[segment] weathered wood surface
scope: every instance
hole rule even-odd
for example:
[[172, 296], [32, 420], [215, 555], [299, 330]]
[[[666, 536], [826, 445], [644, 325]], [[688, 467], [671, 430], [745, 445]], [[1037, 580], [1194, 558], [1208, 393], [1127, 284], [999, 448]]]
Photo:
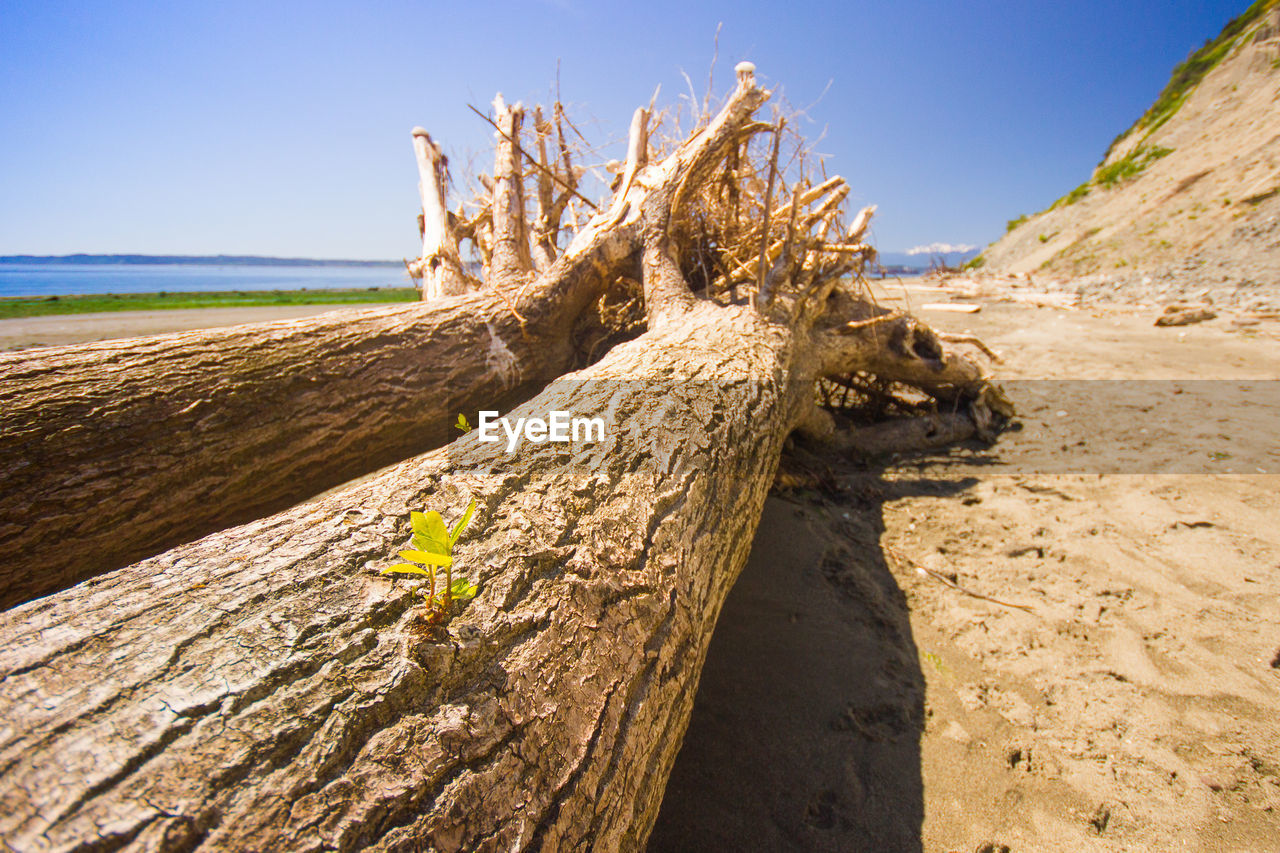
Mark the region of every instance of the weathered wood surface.
[[418, 264], [409, 266], [409, 272], [422, 280], [422, 299], [428, 302], [467, 292], [468, 285], [459, 251], [458, 240], [450, 224], [446, 201], [448, 178], [447, 160], [440, 147], [424, 128], [416, 127], [411, 134], [420, 178], [419, 191], [423, 210], [421, 222], [422, 238], [422, 251]]
[[[662, 162], [646, 166], [636, 144], [612, 206], [589, 222], [541, 278], [560, 290], [530, 304], [548, 317], [597, 293], [603, 261], [640, 254], [648, 331], [587, 369], [560, 379], [509, 415], [546, 417], [552, 410], [606, 419], [606, 438], [594, 444], [524, 443], [509, 455], [503, 443], [482, 443], [475, 432], [324, 498], [202, 539], [0, 614], [0, 840], [23, 850], [643, 850], [689, 715], [697, 681], [720, 606], [744, 562], [783, 443], [792, 430], [839, 444], [841, 432], [831, 414], [816, 405], [815, 381], [862, 372], [914, 386], [981, 413], [990, 392], [979, 371], [910, 317], [887, 313], [838, 280], [846, 269], [836, 250], [824, 261], [822, 242], [792, 253], [790, 235], [751, 307], [695, 298], [679, 267], [671, 214], [741, 138], [751, 113], [766, 97], [743, 62], [736, 90], [720, 113]], [[480, 584], [479, 596], [443, 629], [417, 620], [411, 591], [376, 574], [407, 541], [410, 510], [431, 508], [454, 518], [473, 497], [480, 509], [455, 551], [458, 570]]]
[[[744, 562], [783, 440], [801, 407], [788, 368], [789, 334], [742, 309], [714, 309], [619, 348], [589, 370], [563, 379], [516, 411], [517, 415], [558, 409], [607, 417], [607, 440], [592, 444], [525, 444], [511, 455], [471, 433], [447, 448], [407, 461], [360, 485], [260, 521], [214, 535], [0, 615], [0, 839], [21, 850], [189, 850], [642, 849], [689, 714], [700, 666], [723, 598]], [[409, 509], [431, 507], [454, 517], [472, 496], [480, 508], [457, 548], [459, 568], [480, 582], [480, 595], [435, 638], [414, 623], [410, 592], [375, 574], [407, 540]]]
[[[768, 95], [752, 83], [736, 90], [715, 120], [648, 173], [637, 175], [648, 142], [642, 127], [631, 146], [635, 160], [609, 209], [588, 220], [554, 261], [544, 245], [545, 271], [534, 273], [521, 208], [519, 157], [513, 144], [499, 140], [494, 198], [493, 256], [484, 294], [440, 298], [423, 305], [329, 314], [314, 318], [0, 355], [0, 546], [8, 558], [0, 568], [0, 607], [12, 606], [229, 525], [264, 515], [446, 440], [455, 415], [520, 400], [569, 367], [573, 321], [620, 275], [638, 276], [643, 213], [657, 202], [667, 209], [678, 188], [696, 186]], [[448, 218], [439, 201], [443, 179], [435, 145], [415, 132], [425, 204], [438, 233]], [[499, 105], [500, 131], [511, 134], [519, 128], [520, 110]], [[435, 233], [432, 251], [456, 251], [457, 234]]]
[[562, 371], [568, 359], [568, 338], [525, 336], [506, 305], [491, 295], [453, 298], [439, 303], [334, 312], [303, 319], [0, 354], [0, 583], [0, 606], [11, 606], [224, 527], [273, 512], [365, 473], [448, 441], [456, 414], [523, 399]]

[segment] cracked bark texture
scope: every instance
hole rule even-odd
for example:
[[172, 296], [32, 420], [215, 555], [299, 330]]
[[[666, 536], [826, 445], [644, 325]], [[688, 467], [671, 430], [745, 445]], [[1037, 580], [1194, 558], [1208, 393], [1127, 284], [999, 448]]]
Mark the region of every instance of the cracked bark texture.
[[[456, 413], [504, 407], [525, 398], [563, 371], [572, 355], [566, 332], [557, 331], [580, 304], [528, 308], [529, 325], [523, 331], [507, 304], [490, 294], [408, 306], [330, 313], [306, 319], [0, 354], [0, 547], [7, 557], [0, 566], [0, 607], [12, 606], [219, 529], [274, 512], [368, 472], [447, 442]], [[593, 277], [589, 267], [570, 276]]]
[[[722, 601], [745, 560], [782, 444], [812, 387], [792, 374], [792, 335], [745, 309], [704, 305], [551, 386], [514, 414], [604, 413], [609, 425], [603, 443], [523, 445], [514, 455], [469, 433], [449, 447], [406, 461], [362, 484], [260, 521], [219, 533], [0, 615], [0, 839], [22, 850], [378, 850], [643, 849], [688, 718], [700, 668]], [[459, 570], [480, 583], [480, 596], [436, 634], [415, 620], [408, 589], [374, 574], [407, 539], [409, 509], [438, 507], [451, 520], [474, 495], [477, 515], [456, 549]]]
[[[721, 605], [745, 561], [783, 442], [795, 428], [820, 436], [835, 430], [814, 402], [817, 378], [868, 369], [960, 401], [988, 393], [979, 371], [909, 317], [888, 314], [838, 282], [839, 262], [824, 277], [799, 254], [761, 309], [694, 298], [680, 272], [671, 223], [685, 193], [712, 174], [767, 94], [756, 87], [750, 63], [739, 64], [737, 89], [718, 115], [659, 164], [643, 163], [646, 112], [637, 111], [628, 166], [612, 205], [578, 230], [566, 251], [537, 279], [504, 328], [533, 334], [502, 340], [517, 365], [545, 365], [545, 330], [560, 330], [624, 262], [640, 258], [649, 331], [589, 368], [561, 378], [509, 415], [543, 417], [556, 410], [606, 419], [606, 439], [586, 444], [524, 444], [513, 454], [473, 433], [342, 491], [186, 545], [0, 614], [0, 840], [22, 850], [643, 850], [686, 726], [701, 668]], [[431, 628], [416, 614], [412, 590], [377, 574], [408, 541], [410, 510], [439, 509], [452, 521], [474, 497], [477, 515], [454, 551], [457, 571], [480, 585], [478, 597], [443, 628]], [[523, 274], [524, 259], [493, 260]], [[350, 346], [378, 339], [366, 329]]]
[[[608, 211], [592, 217], [548, 268], [534, 278], [523, 209], [518, 139], [522, 110], [496, 101], [498, 136], [493, 204], [494, 252], [485, 294], [437, 299], [425, 305], [329, 314], [314, 318], [0, 355], [0, 542], [9, 558], [0, 569], [0, 608], [27, 601], [199, 536], [279, 509], [446, 440], [456, 413], [496, 408], [524, 398], [570, 365], [572, 322], [620, 274], [633, 275], [642, 243], [640, 219], [654, 201], [665, 205], [690, 175], [700, 178], [767, 95], [752, 82], [740, 85], [714, 122], [661, 163], [622, 186]], [[428, 155], [439, 152], [426, 135], [415, 132], [425, 203], [439, 199], [442, 178]], [[643, 149], [647, 136], [633, 132], [632, 147]]]

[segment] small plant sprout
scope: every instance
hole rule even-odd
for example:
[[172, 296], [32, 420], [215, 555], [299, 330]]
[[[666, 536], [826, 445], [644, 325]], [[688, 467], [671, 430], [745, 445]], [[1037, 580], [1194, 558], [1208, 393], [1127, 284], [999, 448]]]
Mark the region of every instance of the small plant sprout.
[[[442, 622], [451, 615], [454, 601], [463, 601], [475, 596], [478, 588], [462, 576], [455, 579], [452, 572], [454, 545], [471, 520], [477, 502], [473, 497], [464, 513], [451, 530], [447, 529], [440, 513], [435, 511], [411, 513], [412, 534], [411, 541], [413, 548], [398, 552], [399, 556], [412, 562], [399, 563], [382, 570], [382, 574], [422, 575], [427, 578], [428, 586], [425, 595], [430, 622]], [[441, 592], [437, 595], [436, 588], [437, 567], [444, 567], [446, 576]]]
[[457, 417], [457, 420], [453, 426], [464, 433], [471, 431], [472, 427], [469, 423], [465, 415], [460, 413]]

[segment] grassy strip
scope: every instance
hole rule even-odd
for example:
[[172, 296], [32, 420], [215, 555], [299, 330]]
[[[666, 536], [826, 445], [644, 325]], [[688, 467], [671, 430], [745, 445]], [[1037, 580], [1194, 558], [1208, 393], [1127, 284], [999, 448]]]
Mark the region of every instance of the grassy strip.
[[[1109, 189], [1133, 179], [1154, 162], [1171, 153], [1173, 149], [1157, 146], [1149, 148], [1140, 145], [1116, 162], [1098, 167], [1093, 176], [1087, 181], [1056, 201], [1049, 209], [1051, 210], [1075, 203], [1089, 193], [1092, 187], [1097, 186]], [[1010, 222], [1010, 230], [1022, 222], [1019, 220]]]
[[[1174, 69], [1169, 82], [1156, 100], [1133, 125], [1113, 140], [1093, 177], [1053, 203], [1050, 210], [1073, 204], [1087, 195], [1094, 186], [1108, 188], [1131, 179], [1153, 161], [1171, 152], [1168, 148], [1145, 146], [1145, 139], [1175, 115], [1204, 77], [1226, 57], [1246, 30], [1261, 19], [1265, 13], [1278, 4], [1280, 0], [1256, 0], [1247, 10], [1228, 23], [1217, 37], [1208, 41]], [[1143, 140], [1128, 155], [1115, 163], [1104, 165], [1117, 145], [1132, 133], [1145, 130]], [[1009, 230], [1021, 222], [1014, 221]]]
[[1145, 130], [1147, 137], [1176, 114], [1190, 94], [1209, 72], [1221, 62], [1235, 45], [1243, 32], [1262, 18], [1269, 10], [1277, 5], [1277, 0], [1256, 0], [1247, 10], [1228, 23], [1216, 38], [1209, 40], [1175, 68], [1169, 82], [1153, 104], [1132, 126], [1113, 141], [1104, 157], [1104, 161], [1117, 144], [1135, 130]]
[[1139, 145], [1123, 158], [1115, 162], [1099, 168], [1093, 181], [1100, 186], [1107, 188], [1126, 182], [1140, 174], [1151, 163], [1171, 153], [1172, 149], [1159, 146], [1148, 148]]
[[358, 289], [186, 292], [174, 292], [24, 297], [0, 297], [0, 319], [106, 312], [293, 305], [395, 303], [416, 301], [421, 297], [414, 288], [371, 288]]

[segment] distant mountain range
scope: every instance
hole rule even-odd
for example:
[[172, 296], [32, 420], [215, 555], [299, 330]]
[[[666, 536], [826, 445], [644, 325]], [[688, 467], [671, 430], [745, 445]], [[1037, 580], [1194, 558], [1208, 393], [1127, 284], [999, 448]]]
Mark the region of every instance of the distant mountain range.
[[0, 257], [0, 264], [74, 264], [97, 265], [210, 265], [233, 266], [312, 266], [335, 267], [403, 267], [402, 261], [334, 260], [253, 256], [230, 256], [226, 255], [206, 256], [121, 254], [112, 255], [82, 254], [59, 256], [11, 255]]
[[881, 252], [878, 257], [878, 264], [888, 268], [926, 270], [940, 261], [951, 267], [961, 266], [979, 253], [979, 248], [970, 246], [936, 245], [916, 248], [907, 252]]

